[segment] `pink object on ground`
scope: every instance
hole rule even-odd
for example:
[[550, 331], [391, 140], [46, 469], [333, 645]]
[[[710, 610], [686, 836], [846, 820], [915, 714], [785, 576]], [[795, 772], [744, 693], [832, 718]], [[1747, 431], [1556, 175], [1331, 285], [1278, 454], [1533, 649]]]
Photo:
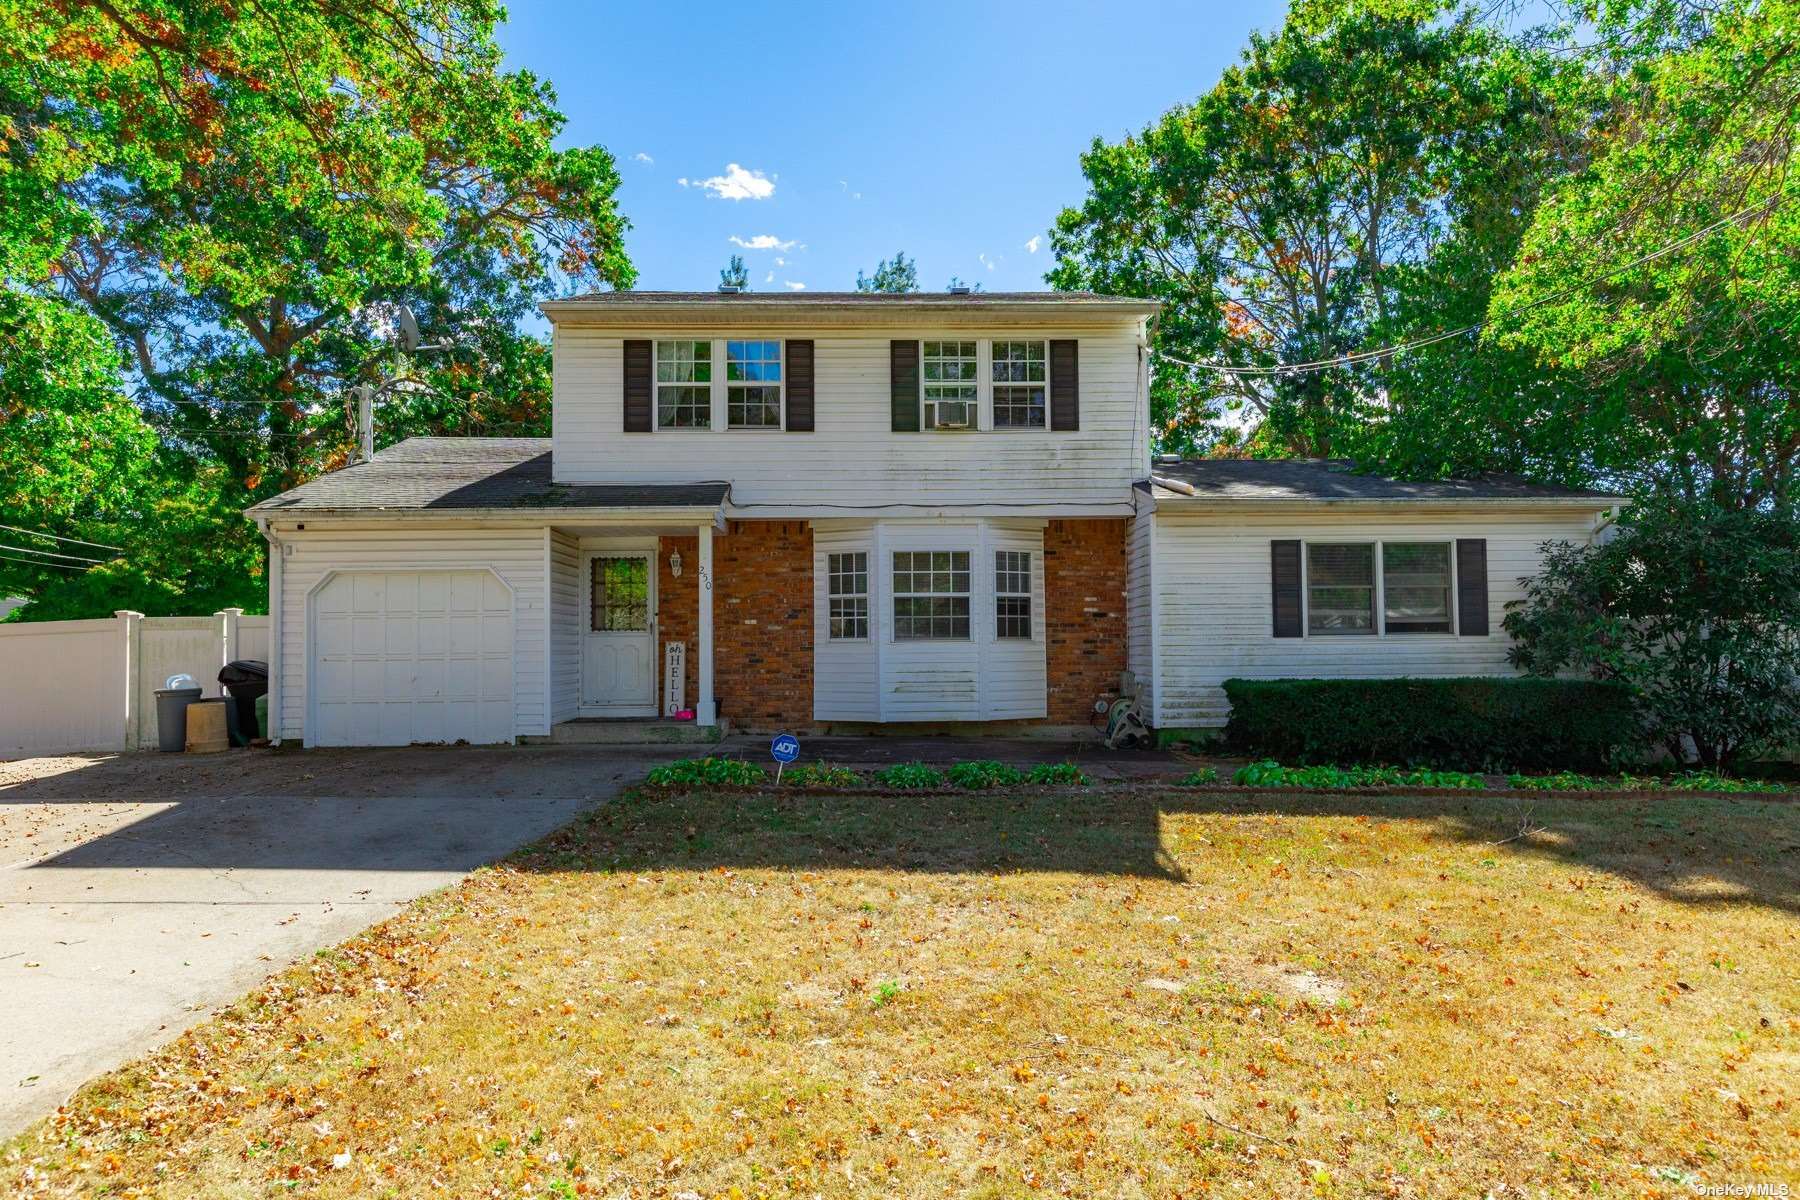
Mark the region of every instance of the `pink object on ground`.
[[674, 713], [674, 719], [679, 720], [693, 720], [695, 717], [695, 710], [691, 709], [684, 709]]

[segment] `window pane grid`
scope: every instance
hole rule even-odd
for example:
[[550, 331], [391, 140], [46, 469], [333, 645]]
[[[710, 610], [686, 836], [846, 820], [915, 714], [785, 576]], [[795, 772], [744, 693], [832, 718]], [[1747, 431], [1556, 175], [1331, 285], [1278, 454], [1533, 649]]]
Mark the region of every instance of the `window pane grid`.
[[657, 341], [657, 412], [659, 428], [708, 428], [711, 424], [711, 383], [712, 377], [711, 342], [702, 340]]
[[591, 564], [591, 598], [590, 629], [594, 632], [627, 632], [648, 630], [648, 570], [644, 557], [596, 557]]
[[974, 414], [978, 396], [978, 370], [977, 343], [973, 341], [925, 341], [922, 347], [923, 392], [925, 403], [925, 428], [970, 427], [975, 424]]
[[781, 424], [781, 342], [758, 340], [751, 341], [734, 340], [726, 343], [726, 375], [728, 395], [728, 426], [778, 428]]
[[967, 639], [970, 635], [970, 551], [900, 551], [893, 554], [893, 586], [896, 639]]
[[992, 346], [990, 374], [993, 386], [993, 423], [996, 428], [1046, 428], [1047, 343], [1040, 341], [995, 341]]
[[1372, 544], [1307, 544], [1308, 595], [1307, 600], [1308, 633], [1318, 635], [1374, 634], [1374, 548]]
[[1031, 554], [1027, 551], [997, 551], [995, 562], [995, 606], [997, 638], [1028, 639], [1032, 636], [1031, 590]]
[[867, 552], [832, 553], [828, 557], [828, 601], [829, 637], [833, 640], [867, 639], [868, 635]]

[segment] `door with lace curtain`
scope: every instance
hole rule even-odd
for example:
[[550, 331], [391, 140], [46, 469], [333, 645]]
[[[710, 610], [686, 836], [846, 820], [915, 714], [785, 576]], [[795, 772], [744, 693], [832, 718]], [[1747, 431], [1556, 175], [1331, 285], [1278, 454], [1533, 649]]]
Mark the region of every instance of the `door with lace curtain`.
[[654, 555], [649, 552], [601, 552], [588, 555], [586, 574], [585, 632], [583, 636], [582, 709], [595, 716], [650, 716], [656, 714], [655, 609]]

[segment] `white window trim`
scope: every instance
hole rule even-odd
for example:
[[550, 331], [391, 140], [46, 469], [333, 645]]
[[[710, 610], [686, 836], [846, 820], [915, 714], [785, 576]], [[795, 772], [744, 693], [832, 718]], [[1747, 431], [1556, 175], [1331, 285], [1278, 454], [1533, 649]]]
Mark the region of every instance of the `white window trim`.
[[[891, 547], [884, 551], [881, 566], [884, 571], [884, 603], [887, 619], [885, 641], [898, 644], [973, 644], [984, 641], [992, 641], [992, 630], [983, 631], [980, 599], [982, 595], [978, 566], [981, 553], [978, 545], [949, 545], [936, 544], [926, 547]], [[957, 553], [966, 554], [969, 559], [969, 590], [965, 593], [900, 593], [894, 585], [894, 557], [902, 553], [912, 554]], [[909, 598], [945, 596], [950, 598], [965, 597], [969, 604], [969, 632], [966, 636], [922, 637], [899, 638], [897, 631], [898, 623], [897, 602], [902, 596]], [[992, 582], [985, 589], [990, 602], [987, 607], [991, 614]]]
[[[1329, 538], [1301, 539], [1301, 629], [1303, 638], [1317, 638], [1330, 642], [1384, 641], [1393, 638], [1406, 643], [1427, 642], [1433, 639], [1455, 639], [1460, 636], [1459, 578], [1455, 536], [1428, 537], [1362, 538]], [[1310, 547], [1314, 545], [1326, 546], [1347, 545], [1369, 545], [1374, 547], [1374, 577], [1373, 598], [1375, 628], [1368, 634], [1314, 634], [1310, 628]], [[1450, 630], [1442, 633], [1388, 633], [1385, 606], [1385, 546], [1390, 543], [1398, 545], [1439, 544], [1448, 545], [1450, 566], [1448, 601]]]
[[[728, 432], [736, 434], [760, 435], [786, 431], [786, 386], [788, 375], [788, 361], [785, 337], [766, 333], [733, 333], [721, 337], [681, 336], [660, 336], [652, 339], [652, 432], [684, 435]], [[778, 384], [780, 417], [779, 424], [766, 426], [731, 426], [729, 419], [730, 384], [728, 378], [727, 343], [732, 341], [753, 342], [773, 342], [777, 344], [782, 377]], [[709, 385], [710, 421], [708, 425], [667, 427], [660, 425], [660, 387], [684, 385], [664, 384], [655, 379], [662, 344], [675, 342], [708, 342], [711, 347], [712, 378]]]
[[[1047, 434], [1051, 432], [1050, 336], [971, 337], [965, 334], [936, 333], [923, 335], [918, 339], [919, 352], [917, 397], [919, 430], [924, 433], [961, 436], [976, 432], [1022, 435]], [[975, 341], [977, 366], [975, 403], [977, 409], [975, 425], [968, 429], [946, 429], [934, 427], [927, 422], [925, 404], [924, 349], [926, 342]], [[993, 343], [997, 341], [1021, 341], [1042, 343], [1045, 351], [1045, 423], [1041, 426], [997, 426], [994, 422], [992, 364]]]
[[[876, 623], [873, 571], [879, 568], [875, 552], [868, 547], [852, 549], [829, 549], [825, 551], [825, 639], [832, 644], [868, 644], [874, 640]], [[831, 590], [831, 558], [850, 555], [862, 555], [864, 559], [864, 590], [860, 593], [833, 594]], [[859, 637], [839, 637], [831, 632], [831, 600], [861, 598], [864, 602], [864, 635]]]
[[[999, 643], [1029, 643], [1038, 641], [1040, 606], [1037, 600], [1040, 568], [1037, 551], [1002, 545], [991, 547], [989, 552], [994, 573], [991, 587], [990, 608], [992, 615], [992, 640]], [[1027, 633], [1024, 637], [999, 635], [999, 600], [1003, 598], [1022, 598], [1027, 601]], [[1026, 560], [1027, 570], [1026, 590], [1022, 592], [1003, 592], [999, 590], [999, 554], [1022, 554]]]

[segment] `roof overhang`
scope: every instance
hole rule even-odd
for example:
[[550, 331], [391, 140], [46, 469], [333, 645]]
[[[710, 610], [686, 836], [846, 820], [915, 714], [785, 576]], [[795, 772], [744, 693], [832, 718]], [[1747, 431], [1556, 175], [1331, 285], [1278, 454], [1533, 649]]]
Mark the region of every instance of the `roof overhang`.
[[1056, 328], [1105, 328], [1136, 323], [1154, 315], [1160, 306], [1154, 301], [1124, 299], [1012, 302], [991, 299], [971, 303], [969, 297], [949, 296], [912, 299], [902, 304], [853, 304], [821, 297], [817, 303], [798, 302], [786, 297], [761, 301], [753, 296], [736, 296], [723, 303], [709, 299], [632, 301], [628, 299], [543, 301], [539, 308], [557, 326], [621, 330], [737, 327], [776, 330], [812, 328], [917, 328], [921, 329], [1021, 327]]
[[450, 508], [307, 508], [269, 509], [258, 506], [244, 511], [262, 528], [297, 525], [319, 520], [335, 525], [403, 523], [414, 524], [478, 522], [493, 527], [533, 528], [556, 525], [643, 527], [710, 524], [723, 530], [726, 518], [723, 504], [687, 506], [556, 507]]

